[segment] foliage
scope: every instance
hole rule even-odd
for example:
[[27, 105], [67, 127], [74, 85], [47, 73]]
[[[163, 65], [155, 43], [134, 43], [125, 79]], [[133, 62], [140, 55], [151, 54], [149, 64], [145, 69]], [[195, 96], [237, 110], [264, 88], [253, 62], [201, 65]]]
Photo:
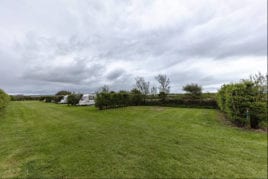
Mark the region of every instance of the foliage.
[[68, 105], [72, 105], [73, 106], [79, 103], [80, 98], [81, 100], [82, 94], [77, 94], [73, 93], [73, 94], [68, 95], [67, 102]]
[[160, 92], [164, 92], [164, 93], [168, 94], [170, 90], [170, 85], [169, 87], [170, 83], [170, 80], [166, 75], [160, 74], [154, 78], [158, 81], [159, 85], [160, 83], [159, 90]]
[[267, 121], [267, 104], [264, 102], [253, 102], [250, 106], [250, 122], [251, 128], [257, 128], [261, 127], [258, 125], [263, 121]]
[[166, 100], [167, 94], [165, 92], [161, 91], [159, 94], [159, 97], [162, 102], [164, 102]]
[[200, 98], [202, 94], [202, 87], [197, 84], [191, 83], [193, 84], [187, 84], [187, 85], [183, 87], [183, 89], [187, 94], [187, 96], [194, 99], [196, 98]]
[[149, 96], [148, 95], [145, 101], [143, 100], [143, 96], [141, 92], [135, 88], [130, 91], [132, 92], [121, 91], [117, 93], [116, 92], [112, 92], [106, 93], [104, 92], [98, 93], [95, 102], [95, 106], [102, 110], [103, 109], [115, 108], [129, 106], [145, 105], [160, 106], [174, 106], [189, 107], [210, 108], [217, 108], [217, 104], [214, 98], [195, 99], [177, 98], [171, 98], [166, 94], [164, 92], [160, 92], [159, 97]]
[[59, 91], [54, 95], [59, 96], [61, 96], [73, 94], [69, 91], [63, 90], [60, 91]]
[[131, 93], [130, 100], [131, 100], [129, 104], [134, 105], [140, 105], [144, 102], [146, 101], [142, 101], [143, 97], [141, 92], [135, 88], [133, 90], [132, 88], [130, 95]]
[[[249, 80], [243, 80], [239, 83], [230, 84], [222, 86], [217, 95], [217, 102], [220, 109], [227, 114], [227, 117], [231, 119], [235, 123], [240, 126], [245, 126], [249, 124], [253, 128], [258, 128], [260, 122], [265, 120], [266, 113], [267, 107], [264, 96], [266, 95], [262, 89], [260, 92], [261, 87], [260, 82]], [[256, 80], [260, 80], [257, 77]]]
[[55, 96], [49, 95], [45, 96], [41, 96], [40, 98], [40, 101], [49, 102], [47, 103], [54, 102], [55, 102]]
[[185, 99], [187, 98], [171, 99], [168, 98], [164, 101], [157, 99], [150, 99], [146, 100], [145, 105], [154, 106], [161, 106], [178, 107], [196, 108], [202, 108], [215, 109], [217, 108], [217, 104], [216, 100], [212, 99]]
[[134, 80], [136, 80], [136, 86], [139, 91], [145, 96], [149, 94], [149, 89], [150, 83], [145, 81], [143, 77], [138, 77]]
[[10, 97], [12, 102], [13, 101], [19, 101], [34, 100], [40, 100], [42, 97], [38, 95], [11, 95]]
[[1, 88], [0, 91], [0, 109], [6, 107], [8, 104], [10, 100], [10, 99], [9, 95], [5, 93]]
[[135, 88], [131, 92], [121, 91], [117, 93], [116, 92], [112, 92], [106, 93], [108, 92], [103, 92], [97, 93], [97, 95], [95, 101], [95, 106], [99, 108], [100, 110], [105, 109], [121, 107], [123, 107], [131, 105], [139, 105], [143, 103], [143, 96], [141, 92]]

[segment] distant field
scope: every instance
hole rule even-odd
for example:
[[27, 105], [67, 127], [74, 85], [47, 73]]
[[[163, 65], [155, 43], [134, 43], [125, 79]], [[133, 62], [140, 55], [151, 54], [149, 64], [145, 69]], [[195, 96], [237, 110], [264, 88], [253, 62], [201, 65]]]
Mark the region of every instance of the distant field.
[[216, 110], [158, 107], [131, 107], [101, 111], [91, 107], [72, 107], [61, 105], [30, 101], [28, 102], [13, 102], [4, 110], [0, 111], [0, 177], [105, 177], [140, 177], [144, 178], [163, 177], [189, 177], [194, 178], [199, 177], [210, 178], [218, 177], [231, 178], [235, 177], [240, 178], [267, 178], [267, 138], [265, 133], [250, 131], [228, 126], [219, 120], [219, 114]]

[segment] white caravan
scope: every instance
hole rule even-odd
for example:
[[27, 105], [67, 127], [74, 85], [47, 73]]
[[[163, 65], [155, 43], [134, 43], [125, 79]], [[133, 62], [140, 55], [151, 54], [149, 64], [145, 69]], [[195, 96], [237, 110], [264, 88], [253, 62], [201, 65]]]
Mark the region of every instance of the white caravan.
[[67, 104], [67, 101], [68, 95], [67, 95], [63, 96], [64, 97], [60, 100], [59, 104]]
[[94, 94], [83, 94], [83, 95], [78, 104], [76, 105], [82, 105], [80, 106], [85, 105], [94, 105], [95, 103], [94, 98], [95, 100], [96, 95]]

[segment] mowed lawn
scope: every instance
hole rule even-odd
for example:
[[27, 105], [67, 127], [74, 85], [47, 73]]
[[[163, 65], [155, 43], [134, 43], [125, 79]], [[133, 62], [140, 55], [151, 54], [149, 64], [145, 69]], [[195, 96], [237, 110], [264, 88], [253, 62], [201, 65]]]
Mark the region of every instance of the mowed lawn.
[[224, 124], [220, 119], [218, 111], [207, 109], [173, 108], [163, 107], [131, 107], [101, 111], [91, 107], [76, 107], [38, 102], [11, 102], [8, 107], [0, 112], [0, 177], [133, 177], [145, 178], [162, 177], [189, 177], [193, 178], [200, 177], [211, 178], [218, 177], [231, 178], [235, 177], [244, 178], [267, 178], [267, 133], [245, 130]]

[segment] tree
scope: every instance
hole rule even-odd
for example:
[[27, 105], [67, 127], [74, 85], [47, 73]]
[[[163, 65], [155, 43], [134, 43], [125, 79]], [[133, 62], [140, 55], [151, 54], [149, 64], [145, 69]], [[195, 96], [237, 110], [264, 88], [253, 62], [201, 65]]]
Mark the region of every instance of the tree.
[[197, 84], [191, 83], [193, 84], [187, 84], [187, 85], [183, 87], [183, 90], [192, 97], [195, 98], [201, 97], [202, 91], [202, 87]]
[[78, 103], [82, 96], [82, 94], [77, 94], [73, 93], [73, 94], [68, 95], [67, 102], [68, 105], [73, 105], [73, 106], [77, 104], [78, 104]]
[[150, 86], [149, 82], [146, 82], [143, 77], [139, 77], [135, 78], [136, 82], [136, 86], [139, 91], [141, 92], [143, 99], [143, 100], [145, 104], [146, 97], [149, 93], [149, 84]]
[[136, 86], [139, 91], [144, 95], [148, 95], [149, 93], [149, 89], [150, 83], [145, 81], [143, 77], [139, 77], [135, 78], [136, 82]]
[[[265, 101], [267, 98], [268, 89], [267, 88], [267, 82], [268, 74], [266, 77], [259, 72], [258, 74], [252, 75], [250, 76], [249, 81], [252, 81], [250, 82], [254, 83], [254, 87], [257, 89], [257, 93], [258, 93], [256, 97], [258, 98], [257, 100]], [[248, 81], [247, 78], [246, 80], [242, 80], [242, 82]]]
[[109, 91], [109, 86], [107, 85], [105, 85], [100, 88], [100, 92], [108, 93]]
[[166, 75], [160, 74], [154, 78], [159, 82], [160, 86], [159, 87], [159, 92], [165, 92], [163, 93], [168, 94], [170, 90], [170, 88], [169, 83], [170, 85], [170, 80]]
[[157, 89], [154, 85], [151, 89], [151, 93], [154, 97], [157, 93]]
[[59, 91], [54, 95], [58, 96], [69, 95], [72, 93], [70, 91], [62, 90], [60, 91]]

